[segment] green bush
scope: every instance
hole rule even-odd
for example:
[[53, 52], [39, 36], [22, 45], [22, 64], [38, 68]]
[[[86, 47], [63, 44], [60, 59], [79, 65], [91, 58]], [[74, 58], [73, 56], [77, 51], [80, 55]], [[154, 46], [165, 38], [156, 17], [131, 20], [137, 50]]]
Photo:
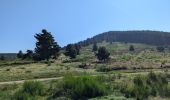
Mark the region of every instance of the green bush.
[[[59, 86], [60, 88], [59, 90], [58, 86], [56, 90], [52, 97], [55, 98], [62, 96], [68, 97], [74, 100], [85, 99], [101, 96], [105, 95], [106, 93], [106, 88], [104, 84], [100, 82], [96, 79], [90, 76], [81, 76], [77, 77], [71, 76], [68, 76], [64, 77], [62, 85]], [[62, 86], [62, 89], [61, 87]]]
[[151, 88], [151, 93], [149, 93], [153, 96], [159, 95], [164, 97], [166, 95], [167, 85], [168, 87], [168, 82], [165, 75], [164, 74], [160, 74], [156, 75], [156, 74], [152, 72], [150, 73], [149, 73], [146, 81], [147, 85], [149, 85]]
[[121, 88], [121, 92], [127, 97], [134, 97], [138, 100], [141, 100], [146, 99], [150, 96], [154, 96], [169, 97], [170, 95], [169, 96], [170, 90], [170, 85], [169, 87], [168, 82], [166, 78], [166, 75], [162, 74], [156, 74], [152, 72], [150, 73], [146, 76], [138, 76], [133, 79], [133, 83], [125, 85]]
[[21, 90], [20, 90], [16, 92], [13, 97], [14, 100], [36, 100], [36, 97], [34, 97], [27, 93], [25, 93]]
[[36, 81], [28, 81], [24, 82], [24, 83], [21, 89], [20, 89], [15, 93], [14, 94], [13, 99], [16, 100], [38, 100], [39, 96], [40, 96], [44, 95], [45, 91], [44, 85], [40, 82]]
[[130, 83], [125, 85], [121, 88], [121, 92], [126, 96], [124, 97], [131, 98], [129, 97], [134, 97], [138, 100], [146, 100], [144, 99], [148, 98], [150, 89], [149, 88], [145, 83], [144, 78], [145, 77], [139, 76], [138, 76], [134, 78], [133, 83]]
[[125, 97], [130, 98], [131, 97], [135, 97], [134, 89], [134, 85], [132, 84], [127, 84], [129, 85], [125, 84], [127, 85], [123, 85], [122, 84], [121, 89], [120, 86], [118, 87], [122, 90], [120, 90], [123, 94], [124, 92]]
[[138, 76], [136, 77], [135, 77], [133, 81], [134, 85], [134, 87], [133, 91], [137, 100], [143, 100], [147, 98], [148, 98], [150, 92], [150, 88], [149, 87], [145, 82], [145, 77]]
[[43, 95], [45, 91], [44, 90], [44, 86], [41, 82], [35, 81], [26, 81], [25, 83], [24, 81], [23, 88], [23, 92], [30, 93], [28, 94], [35, 95]]
[[168, 85], [165, 91], [165, 97], [170, 97], [170, 85]]
[[99, 72], [107, 72], [117, 70], [125, 70], [129, 69], [125, 66], [109, 66], [103, 65], [105, 66], [98, 66], [96, 70]]
[[0, 85], [0, 100], [10, 100], [13, 92], [18, 88], [18, 85], [14, 84], [9, 84], [11, 85]]
[[107, 72], [112, 71], [111, 67], [105, 66], [98, 66], [96, 70], [99, 72]]

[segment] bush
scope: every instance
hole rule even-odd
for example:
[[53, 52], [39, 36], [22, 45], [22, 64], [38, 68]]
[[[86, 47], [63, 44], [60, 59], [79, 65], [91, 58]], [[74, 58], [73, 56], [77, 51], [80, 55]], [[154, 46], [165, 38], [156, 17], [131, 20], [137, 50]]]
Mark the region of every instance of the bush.
[[136, 77], [135, 77], [132, 84], [128, 83], [130, 84], [127, 84], [124, 86], [123, 87], [121, 90], [121, 92], [126, 96], [124, 97], [131, 98], [129, 97], [134, 97], [138, 100], [144, 100], [148, 98], [150, 89], [149, 88], [145, 83], [146, 82], [142, 80], [144, 80], [144, 77], [138, 76]]
[[107, 72], [115, 70], [126, 70], [129, 69], [125, 66], [116, 66], [112, 67], [108, 66], [99, 66], [97, 69], [97, 71], [102, 72]]
[[35, 81], [26, 81], [28, 82], [24, 82], [23, 87], [23, 92], [30, 93], [28, 94], [35, 95], [43, 95], [45, 91], [44, 90], [44, 86], [41, 82]]
[[[83, 76], [75, 77], [71, 76], [67, 76], [65, 77], [64, 77], [62, 85], [60, 85], [60, 90], [58, 87], [57, 90], [52, 97], [54, 98], [61, 97], [63, 96], [68, 97], [74, 100], [86, 99], [95, 97], [100, 96], [102, 96], [106, 94], [106, 89], [105, 85], [100, 82], [96, 79], [91, 77], [92, 76]], [[62, 86], [62, 89], [61, 87]]]
[[98, 66], [96, 70], [99, 72], [107, 72], [112, 71], [111, 68], [112, 67], [104, 66]]
[[165, 91], [165, 97], [170, 97], [170, 85], [168, 85]]
[[26, 83], [25, 81], [21, 89], [19, 90], [15, 93], [14, 94], [13, 99], [16, 100], [37, 100], [37, 97], [38, 99], [40, 95], [41, 96], [45, 93], [45, 89], [43, 84], [41, 82], [35, 81], [27, 81]]
[[32, 98], [28, 95], [30, 94], [24, 93], [20, 90], [16, 92], [13, 97], [14, 100], [28, 100]]
[[164, 52], [165, 48], [161, 46], [159, 46], [156, 48], [158, 52]]
[[156, 74], [152, 72], [148, 74], [148, 77], [146, 81], [147, 83], [151, 88], [151, 94], [152, 96], [156, 96], [157, 94], [164, 97], [166, 95], [166, 91], [168, 84], [168, 82], [165, 75], [164, 74], [160, 74], [156, 75]]
[[105, 62], [109, 60], [110, 53], [109, 52], [105, 47], [100, 47], [98, 50], [98, 52], [96, 54], [98, 60], [101, 61]]
[[145, 78], [146, 77], [137, 76], [139, 77], [135, 77], [133, 82], [134, 84], [134, 90], [133, 91], [137, 100], [143, 100], [148, 98], [150, 91], [150, 89], [148, 85], [147, 84], [146, 85], [144, 80]]
[[162, 97], [169, 97], [170, 95], [169, 96], [170, 90], [170, 85], [169, 87], [168, 82], [165, 75], [163, 74], [158, 74], [158, 75], [152, 72], [147, 75], [148, 76], [142, 77], [143, 76], [138, 76], [133, 79], [133, 83], [132, 84], [128, 84], [124, 86], [123, 87], [121, 90], [122, 93], [125, 94], [126, 97], [136, 97], [137, 100], [142, 100], [146, 99], [150, 96], [158, 96], [158, 95]]
[[130, 98], [131, 97], [135, 97], [134, 89], [134, 85], [132, 84], [127, 84], [129, 85], [121, 86], [121, 90], [120, 90], [123, 94], [124, 92], [125, 97]]
[[89, 69], [93, 67], [89, 64], [83, 63], [77, 67], [80, 67], [78, 68]]
[[133, 45], [131, 45], [130, 44], [129, 51], [135, 51], [135, 49]]

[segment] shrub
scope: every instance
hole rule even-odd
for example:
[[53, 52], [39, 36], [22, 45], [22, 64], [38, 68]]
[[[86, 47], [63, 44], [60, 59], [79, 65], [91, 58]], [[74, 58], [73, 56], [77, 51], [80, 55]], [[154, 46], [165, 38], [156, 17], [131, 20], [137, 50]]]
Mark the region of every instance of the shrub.
[[135, 51], [135, 49], [133, 45], [131, 45], [130, 44], [129, 51]]
[[80, 67], [78, 68], [89, 69], [93, 67], [89, 64], [83, 63], [77, 67]]
[[23, 92], [30, 93], [28, 94], [35, 95], [43, 95], [44, 93], [44, 86], [41, 82], [35, 81], [28, 81], [24, 83], [23, 86]]
[[148, 74], [148, 77], [146, 81], [147, 83], [151, 88], [151, 95], [156, 96], [156, 94], [160, 95], [161, 96], [165, 96], [167, 87], [168, 86], [168, 82], [165, 75], [164, 74], [160, 74], [156, 75], [156, 74], [152, 72]]
[[135, 97], [134, 89], [134, 85], [132, 84], [128, 84], [124, 86], [121, 86], [121, 90], [120, 90], [123, 94], [124, 92], [125, 97], [130, 98], [131, 97]]
[[13, 97], [14, 100], [28, 100], [32, 98], [30, 97], [29, 94], [21, 92], [23, 91], [21, 90], [20, 90], [16, 92]]
[[37, 100], [38, 97], [43, 95], [45, 93], [45, 89], [43, 84], [41, 82], [35, 81], [27, 81], [26, 83], [25, 81], [21, 89], [19, 90], [15, 93], [14, 94], [13, 99], [16, 100]]
[[133, 82], [134, 84], [134, 90], [133, 91], [137, 100], [143, 100], [148, 98], [150, 91], [149, 93], [150, 89], [147, 84], [146, 85], [144, 80], [145, 78], [140, 76], [136, 76], [138, 77], [135, 77]]
[[165, 91], [165, 97], [170, 97], [170, 85], [168, 85]]
[[96, 70], [99, 72], [107, 72], [111, 71], [111, 67], [103, 66], [98, 66]]
[[96, 54], [98, 60], [100, 61], [104, 61], [105, 62], [109, 60], [110, 53], [109, 52], [105, 47], [100, 47], [98, 50], [98, 52]]
[[47, 66], [51, 66], [51, 62], [49, 61], [48, 60]]
[[165, 75], [163, 74], [158, 74], [158, 75], [152, 72], [150, 73], [146, 76], [144, 77], [145, 76], [141, 77], [143, 76], [138, 76], [133, 79], [133, 83], [132, 84], [128, 84], [124, 86], [123, 87], [121, 90], [122, 93], [125, 94], [126, 97], [136, 97], [137, 100], [143, 100], [148, 98], [148, 96], [156, 96], [158, 95], [162, 97], [166, 97], [170, 96], [169, 94], [170, 92], [170, 88], [168, 84], [168, 82]]
[[97, 69], [97, 71], [102, 72], [107, 72], [115, 70], [127, 70], [127, 67], [125, 66], [112, 66], [114, 67], [106, 66], [99, 66]]
[[121, 90], [121, 92], [125, 94], [126, 95], [124, 96], [129, 98], [130, 97], [134, 97], [138, 100], [145, 100], [149, 95], [149, 87], [145, 84], [143, 80], [144, 80], [144, 77], [138, 76], [136, 77], [135, 77], [132, 84], [130, 84], [130, 83], [125, 85]]
[[59, 89], [57, 87], [57, 91], [54, 93], [53, 98], [56, 98], [61, 96], [61, 97], [63, 96], [68, 97], [74, 100], [85, 99], [91, 98], [93, 97], [102, 96], [106, 94], [106, 89], [105, 85], [100, 82], [96, 79], [91, 77], [92, 76], [83, 76], [75, 77], [71, 76], [68, 76], [64, 77], [62, 85], [59, 85], [63, 87]]
[[10, 68], [7, 68], [6, 71], [10, 71]]
[[164, 52], [165, 48], [161, 46], [159, 46], [156, 48], [158, 52]]

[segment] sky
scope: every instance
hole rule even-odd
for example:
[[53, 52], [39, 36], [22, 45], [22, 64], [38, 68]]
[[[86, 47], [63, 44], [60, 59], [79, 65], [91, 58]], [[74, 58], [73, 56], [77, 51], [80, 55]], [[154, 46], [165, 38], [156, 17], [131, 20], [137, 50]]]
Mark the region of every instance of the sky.
[[20, 50], [26, 51], [28, 49], [34, 50], [36, 41], [34, 37], [35, 33], [41, 33], [41, 29], [46, 29], [51, 32], [57, 42], [60, 46], [64, 46], [70, 43], [74, 43], [104, 32], [109, 31], [115, 31], [138, 30], [152, 30], [165, 31], [170, 32], [170, 0], [0, 0], [0, 53], [14, 53]]

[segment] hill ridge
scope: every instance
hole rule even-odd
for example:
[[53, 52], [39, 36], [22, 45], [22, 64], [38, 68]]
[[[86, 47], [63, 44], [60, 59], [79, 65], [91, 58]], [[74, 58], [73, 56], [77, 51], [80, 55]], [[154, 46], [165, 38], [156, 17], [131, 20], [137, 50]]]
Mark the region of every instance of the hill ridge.
[[78, 44], [82, 46], [86, 46], [92, 44], [96, 42], [99, 43], [103, 41], [110, 42], [120, 42], [137, 43], [141, 43], [145, 44], [154, 45], [160, 46], [161, 45], [165, 46], [170, 45], [170, 32], [157, 31], [145, 30], [130, 30], [126, 31], [112, 31], [104, 32], [94, 36], [91, 38], [87, 38], [86, 40], [78, 42]]

